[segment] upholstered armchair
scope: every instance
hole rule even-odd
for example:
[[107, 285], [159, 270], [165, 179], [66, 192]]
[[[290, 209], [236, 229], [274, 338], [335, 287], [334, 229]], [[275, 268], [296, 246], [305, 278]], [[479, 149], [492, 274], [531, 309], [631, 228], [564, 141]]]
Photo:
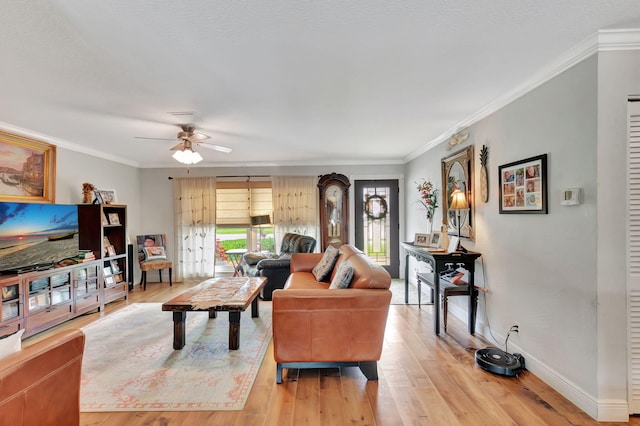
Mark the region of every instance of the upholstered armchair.
[[313, 237], [292, 233], [288, 233], [283, 237], [279, 255], [270, 255], [272, 256], [253, 253], [248, 253], [243, 256], [243, 267], [245, 275], [254, 276], [261, 276], [267, 278], [267, 282], [262, 291], [262, 296], [264, 300], [271, 300], [272, 292], [276, 289], [282, 289], [290, 273], [290, 259], [292, 253], [312, 253], [316, 245], [316, 241]]

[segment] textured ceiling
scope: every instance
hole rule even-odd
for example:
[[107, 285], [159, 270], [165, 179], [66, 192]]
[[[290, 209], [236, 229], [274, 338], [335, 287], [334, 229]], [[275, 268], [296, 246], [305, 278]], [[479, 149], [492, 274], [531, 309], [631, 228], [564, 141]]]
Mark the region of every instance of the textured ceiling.
[[[384, 1], [238, 0], [153, 0], [1, 0], [0, 5], [0, 94], [0, 127], [37, 136], [62, 146], [143, 167], [178, 166], [168, 151], [175, 141], [143, 140], [134, 137], [174, 138], [182, 122], [193, 122], [217, 144], [233, 148], [230, 154], [201, 149], [205, 165], [248, 165], [402, 163], [429, 143], [452, 131], [476, 113], [602, 29], [640, 28], [640, 7], [637, 0], [457, 0]], [[185, 118], [168, 113], [188, 111], [198, 115]]]

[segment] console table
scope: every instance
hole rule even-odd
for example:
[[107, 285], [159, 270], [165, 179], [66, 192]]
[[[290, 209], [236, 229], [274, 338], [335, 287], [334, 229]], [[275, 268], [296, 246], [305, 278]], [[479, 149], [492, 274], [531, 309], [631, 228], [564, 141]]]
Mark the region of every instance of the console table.
[[417, 246], [411, 242], [402, 242], [401, 244], [406, 253], [405, 266], [405, 303], [408, 303], [409, 269], [409, 256], [413, 257], [418, 260], [429, 264], [433, 271], [434, 308], [434, 331], [437, 336], [440, 330], [440, 273], [446, 270], [446, 264], [452, 264], [456, 268], [461, 263], [465, 269], [469, 271], [469, 281], [468, 285], [469, 291], [468, 325], [469, 333], [473, 335], [475, 332], [475, 316], [476, 305], [473, 300], [477, 295], [477, 291], [474, 284], [475, 260], [482, 255], [476, 252], [469, 251], [465, 252], [458, 251], [451, 253], [436, 251], [430, 251], [426, 248]]

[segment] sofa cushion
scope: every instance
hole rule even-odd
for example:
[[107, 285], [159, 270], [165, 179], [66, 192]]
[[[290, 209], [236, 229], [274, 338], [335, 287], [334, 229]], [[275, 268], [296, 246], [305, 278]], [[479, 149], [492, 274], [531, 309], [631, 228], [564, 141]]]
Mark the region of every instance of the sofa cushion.
[[153, 247], [144, 247], [143, 249], [146, 261], [159, 260], [167, 260], [167, 259], [164, 247], [160, 246], [155, 246]]
[[331, 289], [343, 289], [348, 288], [352, 280], [354, 272], [353, 268], [344, 261], [338, 268], [337, 272], [334, 274], [333, 278], [329, 287]]
[[0, 359], [5, 357], [13, 353], [21, 351], [21, 339], [25, 329], [22, 329], [14, 333], [0, 339]]
[[339, 255], [339, 250], [332, 246], [328, 246], [324, 253], [323, 257], [320, 261], [312, 270], [312, 272], [315, 277], [317, 281], [327, 281], [329, 277], [330, 277], [337, 259]]
[[297, 272], [289, 275], [289, 276], [285, 284], [285, 289], [328, 289], [330, 283], [323, 282], [319, 282], [315, 279], [314, 275], [310, 272]]

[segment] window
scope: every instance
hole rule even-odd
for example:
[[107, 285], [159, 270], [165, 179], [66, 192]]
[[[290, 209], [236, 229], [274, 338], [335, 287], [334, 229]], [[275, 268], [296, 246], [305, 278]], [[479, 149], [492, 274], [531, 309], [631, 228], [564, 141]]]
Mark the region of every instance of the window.
[[273, 235], [272, 226], [265, 226], [261, 228], [251, 228], [251, 216], [264, 215], [272, 215], [272, 191], [270, 179], [243, 181], [231, 180], [227, 181], [219, 177], [216, 189], [216, 217], [217, 239], [225, 250], [241, 248], [245, 248], [250, 251], [261, 250], [273, 251]]

